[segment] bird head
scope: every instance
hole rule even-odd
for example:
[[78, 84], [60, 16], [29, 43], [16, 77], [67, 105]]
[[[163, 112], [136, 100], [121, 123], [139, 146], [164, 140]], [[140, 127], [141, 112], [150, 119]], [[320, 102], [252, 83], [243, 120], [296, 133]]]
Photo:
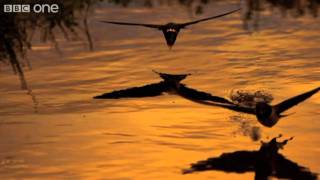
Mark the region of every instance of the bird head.
[[276, 118], [272, 117], [272, 110], [273, 112], [272, 106], [264, 102], [258, 102], [256, 105], [256, 116], [259, 122], [265, 126], [270, 127], [272, 127], [278, 120], [278, 118]]
[[165, 25], [162, 29], [164, 35], [168, 46], [171, 48], [174, 44], [176, 40], [178, 34], [180, 30], [180, 28], [178, 24], [173, 23], [169, 23]]

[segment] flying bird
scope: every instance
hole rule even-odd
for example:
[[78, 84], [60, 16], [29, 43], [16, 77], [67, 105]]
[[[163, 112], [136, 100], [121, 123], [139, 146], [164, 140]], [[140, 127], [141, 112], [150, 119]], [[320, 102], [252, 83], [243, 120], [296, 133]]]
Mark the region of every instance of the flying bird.
[[162, 78], [162, 81], [155, 83], [150, 84], [143, 86], [130, 88], [122, 90], [118, 90], [102, 94], [93, 98], [96, 99], [113, 99], [126, 98], [149, 97], [159, 96], [166, 93], [171, 94], [175, 94], [190, 100], [194, 101], [201, 100], [205, 100], [217, 103], [233, 105], [233, 103], [226, 99], [221, 97], [211, 95], [211, 94], [190, 88], [180, 82], [192, 74], [178, 74], [174, 75], [170, 74], [162, 73], [154, 71], [156, 73]]
[[191, 101], [201, 104], [225, 108], [233, 111], [255, 115], [258, 121], [263, 125], [267, 127], [272, 127], [278, 122], [280, 118], [288, 116], [289, 115], [283, 115], [284, 112], [304, 101], [312, 96], [320, 90], [320, 86], [314, 89], [304, 93], [288, 99], [275, 105], [270, 105], [265, 102], [258, 102], [252, 107], [242, 106], [222, 97], [216, 96], [211, 95], [211, 94], [187, 87], [186, 85], [181, 83], [181, 81], [191, 74], [179, 74], [175, 75], [163, 73], [161, 73], [154, 71], [156, 73], [162, 78], [162, 81], [156, 83], [150, 84], [143, 86], [130, 88], [122, 90], [113, 91], [94, 97], [96, 99], [112, 99], [127, 98], [148, 97], [152, 97], [162, 95], [165, 93], [175, 94], [180, 96]]
[[268, 105], [270, 104], [264, 102], [260, 102], [256, 103], [255, 107], [246, 107], [235, 104], [232, 105], [228, 104], [218, 104], [209, 102], [207, 102], [211, 100], [205, 101], [198, 101], [198, 103], [209, 105], [217, 106], [229, 109], [234, 111], [251, 114], [255, 115], [258, 121], [263, 125], [267, 127], [271, 127], [275, 125], [279, 120], [280, 118], [288, 116], [289, 115], [283, 115], [284, 112], [304, 101], [312, 96], [317, 93], [320, 89], [320, 87], [317, 87], [317, 88], [293, 97], [283, 101], [275, 105]]
[[221, 14], [206, 18], [194, 21], [183, 23], [178, 23], [170, 22], [166, 24], [162, 25], [157, 24], [153, 24], [133, 23], [126, 22], [106, 21], [102, 21], [100, 22], [107, 23], [120, 25], [137, 26], [141, 26], [150, 28], [157, 29], [163, 32], [164, 36], [166, 40], [167, 45], [171, 48], [173, 46], [180, 31], [180, 30], [185, 28], [188, 26], [198, 23], [210, 20], [224, 16], [231, 14], [239, 10], [240, 10], [240, 8], [238, 9]]

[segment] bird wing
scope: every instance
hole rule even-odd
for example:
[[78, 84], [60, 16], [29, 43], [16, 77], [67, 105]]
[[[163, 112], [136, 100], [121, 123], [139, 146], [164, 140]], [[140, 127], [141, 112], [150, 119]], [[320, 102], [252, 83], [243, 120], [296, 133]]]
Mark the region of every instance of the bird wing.
[[234, 10], [218, 15], [217, 15], [210, 17], [198, 20], [185, 23], [180, 24], [180, 27], [183, 28], [190, 25], [205, 21], [221, 17], [231, 14], [240, 10], [242, 8], [239, 8]]
[[196, 90], [188, 87], [182, 84], [181, 84], [178, 91], [179, 95], [183, 97], [188, 99], [198, 101], [196, 100], [204, 101], [208, 101], [218, 103], [233, 104], [233, 103], [226, 99], [222, 97], [214, 96], [208, 93]]
[[211, 105], [220, 107], [231, 110], [237, 112], [249, 114], [256, 115], [256, 113], [255, 108], [253, 108], [241, 106], [234, 104], [233, 105], [227, 104], [214, 104], [210, 103], [212, 104], [208, 104], [206, 105]]
[[277, 113], [280, 114], [285, 111], [298, 104], [304, 101], [309, 98], [313, 95], [317, 93], [320, 89], [320, 87], [314, 89], [304, 93], [291, 98], [284, 101], [274, 106], [274, 109], [275, 107]]
[[99, 22], [106, 23], [115, 24], [119, 25], [123, 25], [136, 26], [142, 26], [151, 28], [160, 29], [163, 25], [150, 24], [136, 23], [121, 22], [111, 21], [101, 21]]
[[237, 105], [222, 97], [216, 96], [212, 96], [211, 94], [204, 92], [199, 91], [191, 88], [186, 87], [185, 85], [181, 84], [181, 86], [179, 88], [178, 94], [184, 98], [185, 98], [194, 102], [205, 105], [220, 107], [234, 111], [244, 113], [251, 114], [255, 115], [255, 110], [254, 108], [244, 107]]
[[152, 97], [160, 95], [168, 89], [168, 87], [162, 80], [162, 82], [151, 84], [139, 87], [135, 87], [122, 90], [114, 91], [97, 96], [94, 97], [94, 99], [111, 99], [128, 98], [147, 97]]

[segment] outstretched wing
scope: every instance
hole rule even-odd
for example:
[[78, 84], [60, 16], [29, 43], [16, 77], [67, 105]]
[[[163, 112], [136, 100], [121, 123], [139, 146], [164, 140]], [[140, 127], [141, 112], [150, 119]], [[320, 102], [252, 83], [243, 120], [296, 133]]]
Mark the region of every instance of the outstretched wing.
[[121, 25], [136, 26], [142, 26], [152, 28], [159, 29], [163, 26], [161, 25], [151, 24], [135, 23], [120, 22], [112, 21], [102, 21], [100, 22], [107, 23]]
[[184, 85], [182, 85], [180, 86], [178, 94], [181, 96], [187, 99], [200, 104], [218, 107], [220, 107], [234, 111], [242, 113], [252, 114], [255, 115], [255, 110], [254, 108], [244, 107], [237, 105], [222, 97], [214, 96], [211, 95], [211, 94], [204, 92], [198, 91], [194, 89], [189, 88]]
[[208, 93], [196, 90], [188, 87], [182, 84], [181, 84], [178, 91], [179, 95], [187, 99], [194, 101], [208, 101], [217, 103], [232, 104], [233, 106], [233, 103], [226, 99], [222, 97], [214, 96]]
[[309, 98], [313, 95], [317, 93], [320, 89], [320, 87], [319, 87], [312, 90], [302, 94], [296, 96], [286, 100], [274, 106], [276, 110], [277, 113], [280, 114], [285, 111], [298, 104], [304, 101]]
[[168, 87], [165, 82], [161, 82], [159, 83], [155, 83], [140, 87], [135, 87], [122, 90], [114, 91], [97, 96], [94, 97], [94, 99], [111, 99], [128, 98], [147, 97], [152, 97], [160, 95], [168, 89]]
[[216, 106], [231, 110], [236, 112], [249, 114], [256, 115], [256, 113], [255, 108], [245, 107], [239, 105], [233, 104], [234, 105], [228, 104], [221, 104], [204, 102], [203, 104], [211, 105], [212, 106]]
[[181, 28], [183, 28], [190, 25], [205, 21], [221, 17], [231, 14], [240, 10], [242, 8], [238, 8], [238, 9], [225, 13], [218, 15], [217, 15], [210, 17], [194, 21], [181, 24], [180, 25]]

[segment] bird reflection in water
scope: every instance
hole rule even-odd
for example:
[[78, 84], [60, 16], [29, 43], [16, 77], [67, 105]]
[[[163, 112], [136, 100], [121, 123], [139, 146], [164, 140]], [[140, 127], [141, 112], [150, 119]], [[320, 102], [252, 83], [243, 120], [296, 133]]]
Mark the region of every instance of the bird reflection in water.
[[283, 155], [279, 153], [279, 150], [283, 148], [292, 138], [287, 139], [283, 141], [278, 141], [276, 140], [282, 136], [280, 135], [267, 142], [261, 142], [260, 150], [256, 151], [239, 151], [224, 153], [218, 157], [213, 157], [206, 160], [196, 162], [188, 169], [183, 170], [183, 174], [195, 173], [196, 172], [212, 170], [228, 172], [229, 173], [238, 173], [255, 172], [255, 179], [260, 180], [260, 179], [264, 180], [274, 177], [284, 179], [294, 179], [313, 180], [317, 179], [317, 174], [312, 172], [307, 168], [300, 165], [299, 164], [288, 159]]

